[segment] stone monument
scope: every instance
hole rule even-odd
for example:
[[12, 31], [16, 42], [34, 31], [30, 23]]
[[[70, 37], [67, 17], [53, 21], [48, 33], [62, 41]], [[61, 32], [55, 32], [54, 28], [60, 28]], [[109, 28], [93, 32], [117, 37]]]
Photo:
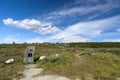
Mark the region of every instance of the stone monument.
[[26, 51], [24, 57], [24, 62], [34, 62], [34, 56], [35, 46], [27, 46]]

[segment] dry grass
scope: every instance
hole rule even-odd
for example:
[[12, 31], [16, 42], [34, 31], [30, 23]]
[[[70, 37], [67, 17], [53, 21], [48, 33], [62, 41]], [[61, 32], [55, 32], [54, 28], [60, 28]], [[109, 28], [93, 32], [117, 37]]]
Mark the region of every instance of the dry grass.
[[[48, 74], [56, 74], [69, 77], [69, 78], [74, 79], [78, 77], [83, 80], [90, 80], [88, 79], [97, 80], [116, 80], [120, 75], [120, 56], [115, 54], [109, 53], [100, 53], [96, 52], [96, 53], [90, 55], [88, 54], [87, 53], [80, 56], [76, 55], [78, 53], [69, 53], [65, 52], [67, 53], [61, 53], [61, 55], [58, 61], [54, 62], [50, 62], [50, 60], [46, 61], [47, 60], [44, 60], [39, 63], [39, 62], [37, 63], [39, 66], [44, 68], [45, 69], [43, 73], [43, 75]], [[54, 57], [53, 58], [54, 60]]]
[[[87, 43], [65, 44], [58, 44], [60, 43], [54, 44], [45, 43], [43, 44], [2, 44], [0, 46], [0, 80], [11, 80], [14, 78], [19, 78], [23, 77], [23, 74], [21, 73], [24, 69], [23, 59], [25, 50], [28, 45], [35, 45], [36, 48], [35, 53], [35, 58], [37, 58], [39, 56], [44, 55], [48, 56], [48, 58], [42, 61], [38, 61], [34, 63], [37, 65], [39, 66], [37, 67], [43, 67], [44, 69], [43, 75], [46, 74], [56, 74], [68, 77], [72, 79], [73, 80], [77, 78], [79, 78], [82, 80], [116, 80], [116, 78], [120, 77], [120, 46], [119, 48], [120, 43], [107, 43], [108, 45], [107, 47], [105, 43], [99, 43], [97, 44], [93, 43], [94, 44], [92, 47], [92, 43]], [[15, 63], [11, 64], [4, 64], [4, 61], [10, 58], [14, 58], [16, 61]], [[56, 58], [54, 55], [55, 54], [60, 54], [60, 56]], [[84, 48], [81, 47], [83, 46]], [[88, 44], [88, 48], [87, 46]], [[96, 47], [98, 48], [95, 48]]]

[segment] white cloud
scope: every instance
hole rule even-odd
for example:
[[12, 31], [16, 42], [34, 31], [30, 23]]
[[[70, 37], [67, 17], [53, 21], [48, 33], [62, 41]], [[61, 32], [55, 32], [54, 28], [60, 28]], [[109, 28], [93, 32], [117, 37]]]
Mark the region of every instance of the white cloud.
[[120, 32], [120, 28], [118, 29], [116, 30]]
[[34, 43], [38, 42], [39, 43], [43, 43], [44, 42], [41, 38], [37, 37], [36, 38], [32, 38], [27, 40], [25, 40], [25, 42], [30, 43]]
[[120, 39], [106, 39], [102, 42], [120, 42]]
[[7, 37], [3, 39], [3, 43], [14, 43], [12, 42], [20, 43], [20, 42], [17, 38]]
[[19, 36], [22, 34], [18, 33], [15, 35]]
[[43, 38], [37, 37], [23, 40], [19, 38], [11, 37], [7, 37], [3, 39], [3, 43], [14, 43], [12, 42], [19, 43], [26, 43], [24, 42], [30, 43], [34, 43], [39, 42], [37, 43], [42, 43], [46, 40], [41, 39]]
[[8, 19], [4, 19], [3, 21], [5, 25], [12, 26], [19, 28], [25, 29], [26, 30], [30, 30], [34, 32], [37, 32], [41, 34], [49, 34], [58, 32], [61, 30], [58, 28], [51, 25], [53, 24], [46, 22], [42, 22], [34, 19], [30, 19], [18, 20], [14, 20], [11, 18], [6, 18]]
[[[116, 30], [116, 32], [114, 32], [114, 35], [118, 35], [118, 31], [119, 31], [120, 27], [119, 25], [120, 25], [120, 22], [119, 21], [120, 21], [120, 15], [114, 17], [108, 18], [107, 19], [103, 19], [103, 20], [95, 20], [95, 21], [89, 21], [89, 22], [80, 22], [70, 26], [69, 26], [63, 30], [59, 30], [60, 31], [54, 34], [52, 34], [52, 36], [45, 37], [44, 39], [40, 37], [32, 38], [31, 39], [27, 39], [23, 41], [24, 40], [18, 39], [18, 38], [11, 38], [9, 37], [4, 39], [4, 42], [28, 42], [28, 43], [32, 43], [32, 42], [39, 42], [42, 43], [42, 42], [86, 42], [86, 41], [92, 41], [92, 38], [99, 37], [100, 36], [101, 37], [103, 35], [103, 36], [106, 36], [106, 37], [111, 35], [113, 35], [113, 33], [112, 33], [111, 34], [109, 33], [109, 35], [108, 35], [108, 33], [106, 33], [107, 30], [111, 30], [113, 29]], [[31, 26], [31, 23], [32, 25], [37, 25], [37, 21], [36, 22], [33, 22], [33, 23], [31, 22], [30, 24], [26, 23], [22, 20], [23, 22], [20, 21], [14, 21], [12, 20], [12, 22], [10, 21], [9, 20], [11, 20], [11, 19], [8, 19], [8, 20], [4, 21], [5, 24], [13, 26], [12, 25], [15, 25], [16, 27], [18, 27], [18, 28], [23, 28], [24, 29], [25, 28], [26, 30], [33, 30], [33, 28], [31, 29], [31, 27], [35, 27], [35, 29], [34, 29], [35, 32], [35, 29], [39, 31], [41, 31], [40, 33], [44, 33], [44, 31], [46, 31], [47, 28], [49, 29], [52, 28], [53, 32], [55, 32], [53, 27], [49, 26], [44, 29], [43, 29], [43, 32], [42, 32], [42, 30], [39, 30], [39, 26], [38, 27], [37, 26], [36, 27], [35, 26]], [[24, 22], [24, 26], [19, 26], [18, 23], [22, 23], [23, 24], [23, 22]], [[116, 40], [116, 41], [119, 41], [119, 39], [117, 39], [118, 40], [114, 39], [114, 40], [108, 40], [108, 41], [115, 41]], [[106, 39], [107, 40], [105, 37], [104, 40]], [[29, 27], [28, 25], [30, 25]], [[50, 33], [49, 31], [48, 33]], [[103, 32], [105, 33], [103, 34]], [[39, 23], [39, 21], [38, 22]], [[26, 27], [25, 26], [26, 25]], [[12, 24], [13, 23], [13, 24]], [[17, 24], [16, 23], [17, 23]], [[35, 24], [34, 24], [35, 23]], [[39, 25], [39, 24], [38, 24]], [[43, 24], [42, 24], [43, 25]], [[44, 24], [45, 25], [45, 24]], [[56, 30], [56, 29], [55, 30]], [[48, 30], [47, 30], [48, 31]]]
[[62, 42], [66, 43], [73, 42], [86, 42], [91, 41], [87, 38], [84, 38], [80, 36], [65, 36], [63, 37], [59, 37], [55, 38], [55, 37], [52, 39], [57, 39], [58, 42]]
[[[102, 13], [107, 12], [115, 8], [120, 8], [120, 4], [119, 6], [120, 2], [118, 1], [119, 2], [112, 0], [108, 0], [104, 1], [107, 2], [103, 4], [99, 3], [99, 0], [90, 0], [84, 1], [78, 0], [80, 1], [76, 0], [77, 1], [73, 2], [74, 3], [70, 5], [82, 4], [86, 4], [81, 6], [76, 5], [78, 6], [68, 7], [70, 6], [63, 8], [65, 9], [59, 9], [53, 12], [49, 13], [48, 17], [45, 19], [54, 19], [55, 18], [56, 19], [57, 18], [69, 16], [84, 15], [88, 14], [89, 16], [90, 13], [94, 13], [95, 11], [95, 15], [96, 13], [98, 17], [98, 13], [100, 15]], [[92, 5], [93, 4], [95, 5]]]
[[119, 24], [120, 26], [119, 20], [120, 22], [120, 16], [117, 16], [109, 18], [106, 19], [93, 21], [85, 22], [80, 22], [76, 24], [69, 26], [63, 31], [60, 32], [52, 36], [52, 39], [57, 40], [59, 40], [65, 42], [71, 42], [78, 41], [76, 42], [81, 41], [89, 41], [92, 39], [90, 38], [98, 37], [102, 35], [106, 35], [107, 34], [102, 34], [103, 31], [110, 30], [114, 28], [116, 29], [116, 28], [120, 27]]

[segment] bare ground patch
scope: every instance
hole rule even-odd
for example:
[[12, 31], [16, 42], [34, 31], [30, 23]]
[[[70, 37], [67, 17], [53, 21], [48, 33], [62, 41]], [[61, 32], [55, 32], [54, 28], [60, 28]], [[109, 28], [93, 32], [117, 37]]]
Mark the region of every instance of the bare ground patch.
[[36, 68], [36, 66], [32, 64], [28, 65], [26, 65], [26, 68], [24, 72], [22, 73], [26, 76], [23, 78], [19, 80], [70, 80], [70, 79], [62, 76], [56, 75], [47, 75], [35, 77], [32, 76], [34, 76], [41, 73], [43, 70], [42, 68]]

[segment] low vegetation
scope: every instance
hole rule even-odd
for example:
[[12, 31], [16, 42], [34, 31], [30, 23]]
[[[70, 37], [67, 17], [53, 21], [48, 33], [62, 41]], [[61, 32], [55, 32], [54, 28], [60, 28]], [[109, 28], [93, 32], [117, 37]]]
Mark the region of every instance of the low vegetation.
[[[41, 56], [46, 55], [44, 56], [48, 57], [43, 60], [39, 61], [35, 61], [35, 64], [39, 67], [44, 69], [43, 73], [39, 75], [54, 74], [56, 74], [68, 77], [74, 80], [77, 78], [79, 78], [82, 80], [115, 80], [120, 77], [120, 43], [96, 43], [92, 42], [94, 43], [70, 43], [66, 44], [60, 43], [53, 44], [47, 43], [37, 44], [39, 43], [33, 44], [0, 44], [0, 80], [13, 80], [11, 79], [16, 78], [18, 79], [24, 76], [21, 72], [24, 70], [24, 65], [27, 65], [23, 63], [24, 53], [27, 46], [31, 45], [35, 45], [36, 48], [35, 53], [35, 58], [39, 57], [37, 56]], [[15, 60], [15, 62], [11, 64], [7, 64], [3, 63], [8, 59], [11, 59], [9, 58], [14, 58]], [[59, 56], [55, 56], [55, 54], [59, 54]]]

